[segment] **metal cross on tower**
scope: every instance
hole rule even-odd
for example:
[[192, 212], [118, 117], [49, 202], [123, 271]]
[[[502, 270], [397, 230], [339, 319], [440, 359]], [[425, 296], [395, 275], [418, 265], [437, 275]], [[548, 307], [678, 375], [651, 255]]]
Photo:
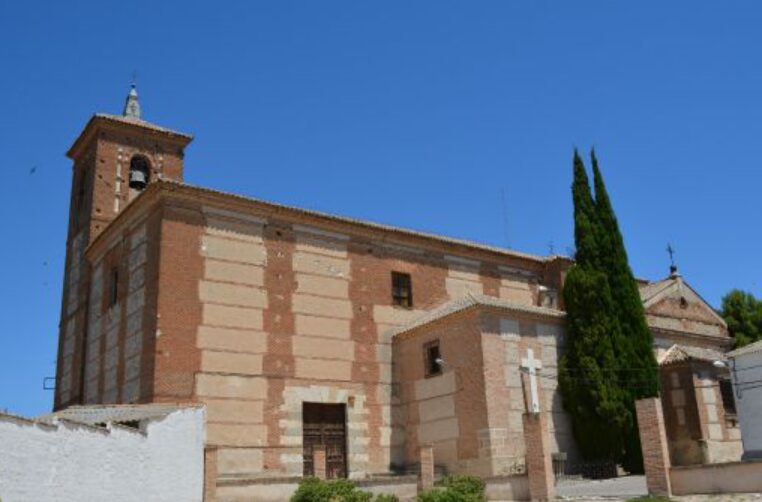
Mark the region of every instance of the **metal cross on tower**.
[[668, 244], [666, 249], [670, 257], [670, 275], [674, 275], [677, 271], [677, 267], [675, 263], [674, 258], [675, 251], [670, 242]]

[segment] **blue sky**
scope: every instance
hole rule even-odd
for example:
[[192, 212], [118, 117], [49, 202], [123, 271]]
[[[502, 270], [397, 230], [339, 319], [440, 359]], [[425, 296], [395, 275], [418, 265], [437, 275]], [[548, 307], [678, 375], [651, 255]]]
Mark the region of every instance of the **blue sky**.
[[596, 147], [636, 275], [654, 279], [667, 275], [666, 242], [673, 242], [682, 274], [715, 306], [727, 290], [737, 286], [761, 295], [760, 216], [762, 93], [762, 5], [758, 2], [650, 2], [528, 1], [460, 2], [439, 0], [371, 2], [344, 1], [198, 2], [0, 2], [0, 155], [3, 159], [1, 209], [6, 223], [0, 259], [5, 271], [0, 294], [0, 408], [29, 415], [50, 409], [53, 393], [42, 390], [42, 377], [54, 375], [71, 167], [64, 153], [93, 112], [120, 112], [134, 70], [137, 74], [145, 119], [196, 135], [186, 157], [186, 181], [280, 202], [501, 245], [532, 253], [563, 252], [573, 244], [570, 191], [572, 149]]

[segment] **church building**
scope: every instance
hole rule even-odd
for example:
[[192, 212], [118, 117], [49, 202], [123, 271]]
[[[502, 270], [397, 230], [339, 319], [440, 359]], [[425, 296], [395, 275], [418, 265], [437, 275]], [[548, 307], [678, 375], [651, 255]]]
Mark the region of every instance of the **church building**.
[[[54, 406], [56, 410], [79, 405], [134, 403], [205, 403], [207, 447], [215, 452], [214, 470], [219, 490], [245, 494], [262, 483], [314, 474], [313, 448], [325, 448], [327, 477], [365, 478], [409, 471], [417, 466], [420, 446], [433, 445], [434, 461], [439, 470], [490, 477], [520, 474], [526, 469], [522, 415], [529, 411], [546, 416], [551, 452], [565, 454], [570, 469], [578, 455], [557, 386], [556, 366], [564, 345], [564, 308], [560, 293], [571, 259], [563, 256], [538, 256], [472, 242], [298, 208], [185, 184], [182, 161], [192, 136], [144, 121], [134, 85], [122, 115], [94, 114], [66, 154], [73, 160], [70, 210]], [[640, 284], [662, 371], [663, 404], [674, 464], [740, 456], [739, 432], [733, 412], [721, 389], [722, 369], [715, 364], [732, 345], [725, 324], [675, 270], [665, 280]]]

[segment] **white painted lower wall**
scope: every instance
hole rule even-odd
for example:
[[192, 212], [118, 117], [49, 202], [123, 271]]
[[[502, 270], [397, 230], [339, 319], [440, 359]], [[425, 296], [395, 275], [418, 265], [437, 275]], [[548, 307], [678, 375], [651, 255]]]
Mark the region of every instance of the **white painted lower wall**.
[[204, 409], [199, 407], [187, 407], [145, 422], [143, 432], [121, 426], [101, 428], [64, 420], [59, 420], [51, 424], [0, 414], [0, 501], [5, 502], [133, 502], [139, 500], [155, 502], [201, 502], [203, 498], [204, 460]]
[[762, 493], [762, 460], [734, 462], [719, 464], [710, 464], [697, 466], [673, 467], [669, 472], [671, 483], [673, 495], [709, 494], [754, 493]]
[[762, 385], [762, 343], [757, 342], [753, 347], [749, 346], [730, 353], [729, 356], [733, 359], [731, 368], [737, 412], [740, 425], [745, 458], [762, 458]]

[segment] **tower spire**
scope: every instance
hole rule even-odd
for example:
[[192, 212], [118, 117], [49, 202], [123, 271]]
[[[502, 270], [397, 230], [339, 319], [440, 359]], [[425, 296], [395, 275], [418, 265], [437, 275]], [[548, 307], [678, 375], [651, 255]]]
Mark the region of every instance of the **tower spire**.
[[141, 111], [136, 85], [134, 82], [132, 84], [126, 100], [123, 112], [123, 116], [137, 119], [141, 119]]

